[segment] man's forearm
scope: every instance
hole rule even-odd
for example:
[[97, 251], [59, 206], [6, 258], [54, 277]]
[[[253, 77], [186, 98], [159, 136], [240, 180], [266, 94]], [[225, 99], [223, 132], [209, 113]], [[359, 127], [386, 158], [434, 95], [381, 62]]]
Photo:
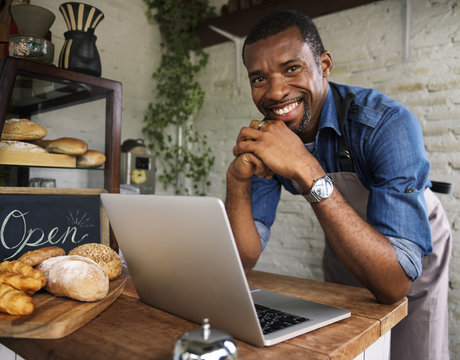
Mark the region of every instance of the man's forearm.
[[389, 240], [360, 217], [345, 200], [335, 188], [332, 197], [320, 203], [312, 204], [314, 210], [332, 247], [342, 262], [374, 295], [380, 301], [384, 303], [392, 303], [405, 296], [410, 287], [411, 282], [400, 265], [393, 247]]
[[227, 172], [227, 180], [226, 209], [233, 232], [240, 256], [245, 270], [249, 270], [254, 267], [260, 255], [261, 249], [261, 244], [259, 235], [253, 220], [251, 202], [251, 180], [242, 180], [236, 179]]

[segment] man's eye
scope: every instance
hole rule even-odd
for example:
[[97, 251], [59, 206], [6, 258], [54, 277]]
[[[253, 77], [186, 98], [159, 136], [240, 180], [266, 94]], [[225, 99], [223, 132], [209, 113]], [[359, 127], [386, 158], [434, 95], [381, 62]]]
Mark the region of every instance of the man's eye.
[[287, 70], [287, 72], [293, 72], [299, 68], [299, 66], [297, 65], [292, 65], [294, 66], [290, 66]]
[[253, 83], [259, 83], [263, 81], [265, 79], [262, 77], [255, 77], [250, 81]]

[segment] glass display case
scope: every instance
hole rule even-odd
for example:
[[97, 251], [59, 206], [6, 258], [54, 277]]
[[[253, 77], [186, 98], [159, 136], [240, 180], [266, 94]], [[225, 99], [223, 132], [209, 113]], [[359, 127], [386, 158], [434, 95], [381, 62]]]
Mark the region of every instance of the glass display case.
[[[120, 184], [121, 100], [122, 87], [120, 82], [62, 69], [43, 63], [9, 57], [0, 59], [0, 133], [2, 132], [5, 120], [16, 118], [25, 118], [44, 126], [48, 133], [46, 138], [73, 137], [81, 139], [88, 143], [88, 148], [97, 150], [105, 154], [106, 160], [103, 166], [89, 171], [90, 177], [103, 173], [103, 187], [109, 192], [119, 192]], [[65, 169], [79, 172], [75, 160], [68, 156], [48, 153], [34, 156], [29, 153], [8, 152], [2, 151], [0, 158], [0, 166], [17, 172], [17, 177], [22, 177], [24, 172], [36, 171], [43, 172], [55, 172]]]

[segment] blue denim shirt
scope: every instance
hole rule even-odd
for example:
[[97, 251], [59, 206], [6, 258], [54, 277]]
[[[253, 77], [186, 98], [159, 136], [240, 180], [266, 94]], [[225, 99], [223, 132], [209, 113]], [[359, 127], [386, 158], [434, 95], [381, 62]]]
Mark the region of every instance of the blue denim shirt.
[[[357, 175], [361, 182], [369, 191], [367, 214], [367, 221], [391, 241], [397, 254], [399, 262], [409, 277], [414, 280], [421, 274], [421, 259], [432, 252], [431, 235], [424, 193], [426, 187], [431, 186], [429, 179], [430, 165], [425, 151], [421, 129], [415, 116], [404, 106], [376, 90], [334, 84], [343, 99], [348, 91], [354, 92], [355, 97], [349, 109], [344, 131]], [[291, 181], [276, 174], [272, 179], [265, 179], [254, 176], [252, 182], [252, 204], [253, 216], [260, 235], [263, 250], [269, 240], [270, 229], [275, 219], [277, 205], [280, 198], [281, 186], [293, 194], [299, 194]], [[321, 113], [318, 133], [313, 154], [328, 173], [341, 171], [337, 157], [338, 145], [337, 139], [341, 134], [332, 92], [330, 88]]]

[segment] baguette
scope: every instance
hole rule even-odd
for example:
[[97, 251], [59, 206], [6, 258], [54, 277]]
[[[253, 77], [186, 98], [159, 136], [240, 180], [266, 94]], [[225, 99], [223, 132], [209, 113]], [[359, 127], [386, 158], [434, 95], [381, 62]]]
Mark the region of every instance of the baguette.
[[109, 280], [106, 273], [97, 263], [90, 259], [85, 257], [74, 255], [53, 257], [46, 260], [41, 263], [37, 267], [45, 276], [47, 280], [45, 290], [56, 296], [62, 296], [81, 301], [97, 301], [102, 299], [107, 295], [109, 288]]
[[42, 147], [47, 151], [51, 153], [61, 154], [72, 155], [76, 156], [85, 154], [88, 149], [88, 144], [84, 141], [76, 138], [68, 137], [62, 137], [57, 139], [51, 140], [39, 140], [34, 143]]
[[43, 261], [47, 259], [52, 257], [61, 256], [65, 255], [65, 251], [61, 248], [56, 246], [48, 246], [50, 247], [45, 247], [35, 250], [29, 251], [25, 253], [20, 257], [17, 260], [25, 264], [29, 265], [33, 267], [39, 264]]
[[100, 166], [104, 164], [106, 160], [106, 158], [104, 154], [98, 151], [94, 150], [88, 150], [86, 153], [77, 157], [77, 167], [84, 168], [95, 168]]
[[42, 126], [27, 119], [9, 119], [4, 122], [3, 130], [1, 134], [1, 140], [20, 140], [25, 141], [43, 139], [47, 134], [47, 130]]
[[33, 312], [35, 307], [32, 297], [28, 295], [21, 291], [17, 290], [10, 286], [6, 284], [0, 283], [0, 311], [7, 313], [11, 315], [28, 315]]

